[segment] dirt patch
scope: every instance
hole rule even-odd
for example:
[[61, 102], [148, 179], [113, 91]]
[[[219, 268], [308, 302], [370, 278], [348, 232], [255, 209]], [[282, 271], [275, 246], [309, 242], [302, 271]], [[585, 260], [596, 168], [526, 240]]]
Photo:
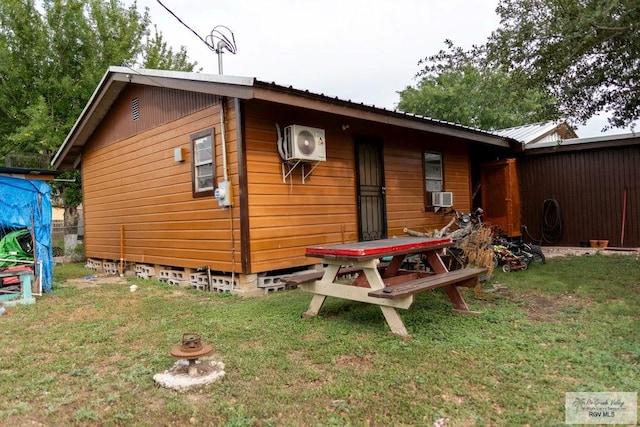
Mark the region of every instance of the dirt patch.
[[556, 316], [560, 312], [564, 311], [571, 307], [581, 308], [589, 302], [583, 298], [572, 295], [560, 295], [556, 296], [551, 299], [547, 297], [539, 295], [522, 295], [518, 298], [524, 303], [528, 316], [528, 319], [532, 321], [547, 321]]
[[640, 282], [638, 283], [633, 283], [628, 286], [628, 288], [630, 292], [640, 292]]
[[506, 286], [502, 284], [494, 284], [489, 287], [483, 288], [482, 292], [485, 294], [498, 296], [508, 297], [512, 296], [512, 291]]
[[526, 299], [527, 311], [529, 320], [540, 321], [545, 320], [550, 317], [554, 315], [558, 312], [558, 308], [553, 301], [545, 297], [541, 296], [534, 295], [530, 296]]
[[352, 355], [341, 355], [336, 358], [336, 365], [347, 366], [365, 370], [369, 369], [372, 363], [371, 358], [366, 356], [364, 357]]
[[66, 281], [66, 285], [71, 285], [79, 289], [95, 287], [106, 284], [128, 284], [127, 280], [123, 277], [118, 276], [94, 275], [76, 279], [70, 279]]
[[623, 255], [640, 256], [638, 249], [618, 250], [610, 250], [601, 248], [581, 247], [559, 247], [543, 246], [542, 250], [546, 258], [548, 259], [567, 256], [575, 256], [604, 255]]
[[5, 307], [1, 302], [0, 304], [0, 320], [3, 318], [7, 318], [13, 314], [14, 307]]

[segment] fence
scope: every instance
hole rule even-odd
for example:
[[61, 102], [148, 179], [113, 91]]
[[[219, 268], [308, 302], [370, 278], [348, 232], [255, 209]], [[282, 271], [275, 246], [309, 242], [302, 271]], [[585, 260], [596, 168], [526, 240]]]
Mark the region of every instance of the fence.
[[54, 257], [69, 255], [79, 255], [83, 253], [82, 241], [83, 243], [82, 227], [74, 226], [65, 226], [63, 220], [52, 220], [52, 235], [53, 253]]
[[46, 155], [26, 153], [10, 153], [5, 155], [4, 163], [6, 167], [23, 168], [46, 169], [50, 167], [49, 160], [50, 162], [50, 156]]

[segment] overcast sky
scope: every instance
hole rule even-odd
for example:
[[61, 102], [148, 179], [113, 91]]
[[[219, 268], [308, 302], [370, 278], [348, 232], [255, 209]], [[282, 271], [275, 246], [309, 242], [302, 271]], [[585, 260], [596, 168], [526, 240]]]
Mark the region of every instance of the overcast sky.
[[[499, 23], [495, 10], [498, 0], [235, 0], [223, 1], [201, 0], [160, 0], [203, 39], [219, 24], [233, 30], [238, 54], [223, 53], [223, 74], [254, 77], [261, 80], [390, 109], [394, 109], [400, 99], [397, 92], [414, 83], [419, 60], [444, 48], [444, 39], [451, 39], [457, 45], [467, 48], [474, 44], [482, 44]], [[138, 0], [139, 9], [148, 7], [153, 22], [169, 44], [177, 51], [182, 44], [187, 47], [190, 61], [196, 61], [202, 73], [218, 74], [218, 56], [155, 0]], [[598, 136], [606, 121], [603, 116], [576, 130], [580, 137]], [[615, 129], [608, 134], [629, 132], [629, 129]]]

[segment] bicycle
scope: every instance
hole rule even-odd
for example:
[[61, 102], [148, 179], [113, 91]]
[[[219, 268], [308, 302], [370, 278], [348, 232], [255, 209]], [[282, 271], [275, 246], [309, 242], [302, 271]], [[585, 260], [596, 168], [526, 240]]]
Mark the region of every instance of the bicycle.
[[[505, 265], [504, 254], [505, 250], [509, 251], [513, 256], [521, 260], [528, 267], [531, 263], [535, 262], [543, 264], [546, 263], [546, 258], [540, 247], [526, 242], [521, 238], [513, 239], [509, 239], [499, 234], [497, 236], [493, 235], [492, 244], [496, 253], [495, 259], [494, 263], [496, 267], [500, 265]], [[513, 266], [513, 263], [509, 264]]]

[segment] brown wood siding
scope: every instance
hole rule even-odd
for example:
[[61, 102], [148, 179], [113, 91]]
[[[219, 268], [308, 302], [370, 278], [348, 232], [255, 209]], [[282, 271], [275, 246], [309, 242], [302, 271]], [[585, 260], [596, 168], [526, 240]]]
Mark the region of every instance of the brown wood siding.
[[555, 244], [562, 246], [575, 246], [592, 239], [609, 240], [609, 246], [620, 246], [622, 230], [622, 215], [624, 192], [627, 188], [627, 203], [624, 247], [640, 247], [640, 186], [638, 182], [638, 172], [640, 168], [640, 149], [636, 146], [604, 149], [595, 149], [552, 154], [523, 156], [519, 163], [523, 221], [534, 239], [540, 239], [542, 234], [542, 207], [545, 199], [555, 199], [560, 205], [563, 231], [561, 239]]
[[495, 230], [509, 237], [521, 237], [521, 216], [520, 191], [516, 159], [503, 159], [496, 161], [481, 164], [481, 190], [484, 212], [484, 222]]
[[[436, 150], [444, 152], [445, 191], [453, 191], [456, 208], [468, 211], [470, 204], [470, 187], [468, 145], [463, 141], [350, 119], [346, 122], [338, 116], [308, 112], [258, 101], [247, 101], [245, 109], [245, 137], [248, 180], [247, 184], [252, 273], [310, 264], [317, 261], [304, 257], [305, 247], [311, 244], [324, 244], [357, 241], [358, 235], [354, 140], [354, 135], [365, 135], [382, 138], [384, 142], [384, 155], [387, 211], [389, 235], [404, 235], [402, 229], [407, 226], [423, 230], [440, 227], [450, 219], [442, 213], [425, 212], [422, 155], [424, 149]], [[282, 163], [277, 150], [276, 122], [282, 127], [292, 124], [301, 124], [325, 129], [327, 145], [327, 161], [320, 163], [303, 185], [299, 169], [283, 184]], [[343, 130], [344, 123], [349, 125], [348, 130]]]
[[[218, 97], [213, 95], [138, 85], [130, 85], [123, 92], [113, 105], [110, 112], [99, 125], [91, 139], [93, 143], [106, 144], [123, 140], [156, 127], [205, 108], [219, 102]], [[138, 99], [138, 120], [132, 120], [132, 103], [134, 99]]]
[[[240, 238], [238, 209], [221, 209], [214, 197], [192, 198], [190, 135], [214, 127], [216, 183], [223, 177], [219, 104], [199, 109], [176, 120], [162, 122], [175, 113], [164, 115], [156, 106], [149, 112], [145, 106], [152, 105], [140, 98], [140, 117], [156, 117], [157, 122], [149, 121], [145, 131], [121, 138], [122, 133], [119, 129], [127, 127], [130, 120], [128, 94], [108, 116], [99, 130], [92, 137], [83, 154], [83, 181], [85, 224], [86, 230], [85, 250], [88, 257], [111, 259], [120, 259], [120, 229], [124, 226], [124, 258], [128, 261], [192, 268], [209, 264], [213, 270], [235, 271], [239, 268], [240, 252], [232, 246]], [[228, 170], [233, 184], [237, 186], [237, 164], [235, 110], [232, 103], [227, 103], [226, 133]], [[180, 111], [202, 105], [188, 93], [177, 93], [186, 97], [183, 101], [168, 99], [177, 95], [175, 91], [151, 90], [159, 106], [186, 105]], [[174, 162], [174, 150], [179, 146], [186, 155], [183, 163]]]
[[267, 271], [312, 263], [310, 259], [304, 257], [304, 247], [310, 243], [326, 243], [357, 240], [357, 230], [355, 200], [354, 154], [351, 139], [333, 129], [326, 128], [327, 140], [336, 141], [331, 146], [327, 161], [320, 164], [307, 179], [304, 185], [301, 181], [301, 170], [297, 168], [287, 182], [283, 184], [282, 165], [277, 149], [277, 134], [275, 125], [279, 113], [283, 114], [281, 126], [296, 123], [319, 123], [307, 117], [297, 117], [298, 122], [286, 122], [295, 119], [286, 117], [297, 112], [284, 108], [281, 112], [272, 105], [263, 103], [247, 102], [245, 113], [245, 142], [247, 147], [248, 193], [248, 205], [251, 243], [251, 268], [253, 272]]
[[444, 191], [453, 192], [454, 208], [468, 213], [470, 209], [470, 179], [468, 149], [466, 142], [449, 140], [442, 137], [410, 133], [397, 136], [392, 133], [385, 138], [385, 169], [387, 189], [387, 219], [390, 236], [404, 234], [403, 228], [425, 231], [443, 227], [451, 218], [444, 213], [445, 209], [437, 213], [425, 211], [423, 161], [423, 150], [429, 150], [443, 152]]

